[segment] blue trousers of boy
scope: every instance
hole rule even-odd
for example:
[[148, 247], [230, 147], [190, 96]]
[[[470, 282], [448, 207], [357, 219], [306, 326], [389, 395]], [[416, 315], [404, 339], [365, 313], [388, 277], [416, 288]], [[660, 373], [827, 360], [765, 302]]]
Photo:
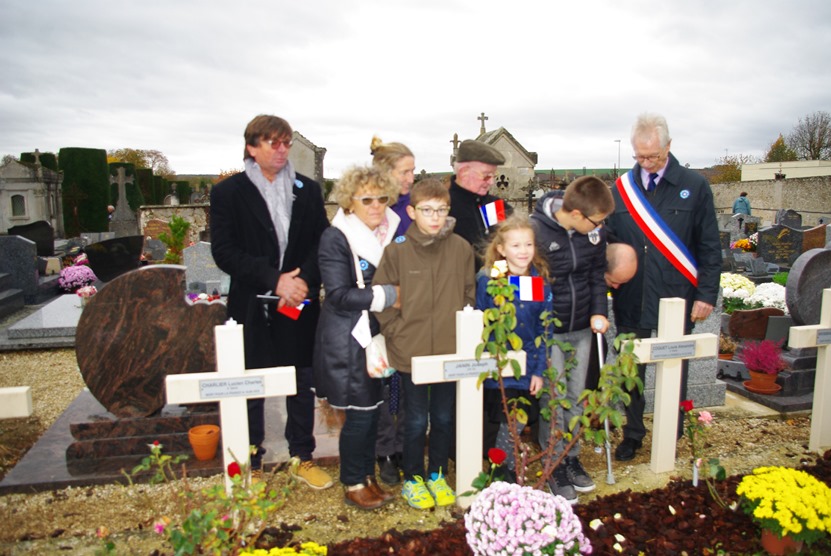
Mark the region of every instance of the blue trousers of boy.
[[[416, 475], [428, 480], [429, 474], [441, 471], [446, 477], [452, 436], [454, 434], [453, 421], [454, 402], [456, 389], [454, 382], [419, 385], [414, 384], [410, 373], [401, 373], [401, 384], [407, 408], [403, 424], [403, 456], [402, 469], [406, 480], [413, 480]], [[424, 472], [424, 454], [428, 424], [428, 418], [430, 430], [427, 476]]]

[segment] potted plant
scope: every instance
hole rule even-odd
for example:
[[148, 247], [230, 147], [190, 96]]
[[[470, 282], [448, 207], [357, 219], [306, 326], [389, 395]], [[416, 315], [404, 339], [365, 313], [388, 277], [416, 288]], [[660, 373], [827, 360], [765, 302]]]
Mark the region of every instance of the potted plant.
[[739, 361], [744, 363], [750, 374], [750, 386], [759, 389], [780, 390], [775, 383], [777, 374], [786, 367], [782, 354], [781, 342], [775, 342], [771, 340], [764, 340], [759, 342], [747, 341], [736, 356]]
[[738, 344], [729, 336], [723, 333], [720, 333], [719, 340], [719, 359], [728, 360], [732, 360], [734, 354], [738, 346]]
[[[736, 491], [740, 498], [741, 507], [762, 530], [761, 542], [767, 552], [774, 555], [798, 553], [801, 549], [803, 543], [811, 544], [831, 532], [831, 507], [828, 502], [831, 498], [831, 489], [826, 485], [804, 471], [781, 467], [761, 467], [753, 470], [752, 474], [743, 477]], [[787, 546], [774, 546], [778, 541], [784, 541]]]

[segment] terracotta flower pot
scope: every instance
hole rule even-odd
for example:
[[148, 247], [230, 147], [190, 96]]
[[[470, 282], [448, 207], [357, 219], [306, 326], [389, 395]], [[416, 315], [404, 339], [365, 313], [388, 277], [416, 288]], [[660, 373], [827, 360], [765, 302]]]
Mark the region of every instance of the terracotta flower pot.
[[190, 429], [188, 433], [188, 437], [195, 456], [197, 460], [210, 460], [215, 457], [217, 448], [220, 440], [220, 428], [215, 425], [198, 425]]
[[778, 556], [801, 553], [803, 545], [803, 541], [798, 541], [787, 535], [780, 538], [777, 534], [766, 529], [762, 529], [761, 536], [761, 543], [766, 552], [773, 556]]
[[770, 374], [756, 371], [748, 369], [750, 376], [752, 384], [762, 386], [772, 387], [772, 385], [776, 383], [777, 374]]
[[729, 361], [733, 359], [733, 353], [719, 353], [717, 357], [721, 360], [727, 360]]

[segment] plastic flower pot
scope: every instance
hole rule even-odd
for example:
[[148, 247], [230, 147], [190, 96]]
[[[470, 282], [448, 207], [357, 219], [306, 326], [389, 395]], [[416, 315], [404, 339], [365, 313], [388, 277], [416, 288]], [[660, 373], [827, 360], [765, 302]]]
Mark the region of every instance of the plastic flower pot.
[[763, 547], [768, 554], [772, 556], [780, 556], [792, 554], [798, 554], [802, 552], [803, 545], [803, 541], [798, 541], [787, 535], [780, 537], [775, 533], [767, 529], [762, 529], [760, 541]]
[[196, 459], [204, 461], [214, 459], [220, 439], [220, 428], [215, 425], [199, 425], [189, 429], [188, 437]]

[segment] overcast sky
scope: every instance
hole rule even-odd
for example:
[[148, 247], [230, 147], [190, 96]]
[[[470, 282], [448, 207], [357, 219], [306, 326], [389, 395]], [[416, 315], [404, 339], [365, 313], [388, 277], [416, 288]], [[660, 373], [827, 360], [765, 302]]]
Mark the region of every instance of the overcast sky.
[[529, 150], [539, 154], [538, 169], [614, 166], [618, 159], [618, 138], [622, 167], [631, 167], [630, 126], [638, 113], [651, 110], [667, 116], [676, 157], [694, 167], [710, 166], [726, 153], [762, 156], [779, 133], [788, 134], [799, 118], [818, 110], [831, 111], [831, 4], [828, 0], [666, 1], [641, 0], [527, 1], [459, 0], [247, 0], [242, 2], [146, 0], [136, 2], [37, 0], [0, 2], [0, 155], [31, 151], [56, 152], [63, 147], [156, 149], [164, 153], [177, 174], [210, 173], [241, 167], [245, 123], [259, 113], [279, 114], [316, 145], [326, 148], [325, 176], [334, 179], [349, 165], [368, 162], [371, 136], [405, 143], [415, 152], [417, 170], [448, 171], [453, 133], [464, 139], [478, 136], [480, 111], [487, 113], [487, 130], [505, 127]]

